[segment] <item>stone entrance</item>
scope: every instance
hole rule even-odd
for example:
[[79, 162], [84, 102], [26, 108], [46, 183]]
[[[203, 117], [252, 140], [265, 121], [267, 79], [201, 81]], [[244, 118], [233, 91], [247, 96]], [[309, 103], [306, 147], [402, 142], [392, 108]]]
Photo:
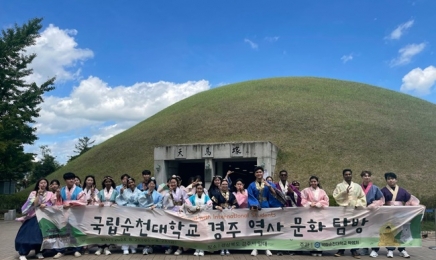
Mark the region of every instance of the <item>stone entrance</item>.
[[246, 186], [254, 180], [253, 170], [255, 166], [262, 166], [266, 171], [265, 176], [270, 175], [274, 172], [275, 168], [278, 149], [275, 145], [267, 141], [260, 141], [258, 142], [238, 142], [216, 143], [183, 144], [155, 147], [154, 152], [154, 171], [157, 182], [162, 183], [166, 182], [167, 178], [173, 175], [179, 175], [182, 177], [184, 186], [188, 185], [189, 178], [198, 175], [202, 176], [207, 188], [209, 186], [213, 176], [218, 175], [224, 176], [229, 169], [235, 172], [231, 177], [233, 182], [239, 178], [244, 179]]

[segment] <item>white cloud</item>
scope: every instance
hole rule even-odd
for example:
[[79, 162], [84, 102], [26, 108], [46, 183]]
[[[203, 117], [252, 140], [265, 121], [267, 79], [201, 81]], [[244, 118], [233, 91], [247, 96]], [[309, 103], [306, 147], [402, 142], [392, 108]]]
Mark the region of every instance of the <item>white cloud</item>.
[[97, 127], [108, 121], [119, 123], [124, 122], [138, 122], [143, 120], [166, 107], [192, 95], [210, 88], [209, 82], [205, 80], [195, 81], [190, 81], [180, 84], [169, 82], [161, 81], [153, 83], [144, 82], [136, 83], [131, 86], [125, 86], [109, 87], [107, 83], [96, 77], [90, 77], [81, 81], [78, 87], [75, 87], [68, 97], [63, 98], [51, 96], [45, 97], [44, 103], [42, 103], [40, 115], [35, 125], [38, 134], [53, 134], [65, 132], [75, 129], [92, 126]]
[[88, 49], [80, 49], [74, 38], [77, 34], [76, 30], [61, 29], [51, 24], [41, 33], [39, 38], [36, 39], [36, 44], [27, 48], [26, 50], [28, 54], [36, 52], [37, 56], [32, 62], [29, 67], [33, 69], [33, 74], [27, 77], [26, 81], [40, 84], [52, 77], [56, 76], [58, 82], [75, 79], [79, 78], [80, 70], [77, 65], [86, 60], [93, 57], [93, 52]]
[[414, 20], [410, 20], [406, 22], [402, 24], [401, 24], [395, 29], [389, 34], [391, 35], [384, 37], [387, 39], [393, 40], [397, 40], [400, 39], [407, 29], [411, 28], [413, 26], [414, 22]]
[[353, 59], [353, 55], [351, 54], [347, 55], [343, 55], [341, 58], [341, 59], [343, 63], [347, 63], [347, 62], [352, 60]]
[[402, 80], [403, 84], [402, 83], [400, 91], [411, 93], [418, 95], [425, 95], [430, 94], [432, 88], [436, 82], [436, 67], [432, 66], [429, 66], [423, 70], [420, 68], [416, 68], [412, 70], [404, 76]]
[[418, 44], [409, 44], [402, 48], [398, 51], [399, 55], [397, 58], [391, 60], [390, 65], [392, 67], [396, 66], [405, 65], [411, 62], [411, 60], [414, 56], [418, 54], [424, 50], [426, 46], [426, 43], [422, 43]]
[[249, 44], [250, 45], [252, 49], [258, 49], [258, 44], [257, 44], [250, 40], [246, 38], [245, 37], [244, 42]]
[[265, 37], [265, 40], [272, 43], [273, 42], [274, 42], [278, 41], [280, 37], [279, 36], [275, 36], [273, 37]]

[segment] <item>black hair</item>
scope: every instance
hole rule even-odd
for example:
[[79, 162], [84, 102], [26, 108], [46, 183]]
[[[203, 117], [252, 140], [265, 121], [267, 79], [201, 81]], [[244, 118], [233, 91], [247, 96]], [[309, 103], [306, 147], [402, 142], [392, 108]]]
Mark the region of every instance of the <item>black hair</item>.
[[388, 172], [384, 174], [385, 180], [387, 180], [389, 178], [397, 179], [397, 175], [395, 173], [391, 172]]
[[55, 183], [59, 186], [61, 186], [60, 182], [58, 181], [60, 180], [54, 179], [51, 181], [50, 180], [50, 184], [51, 186], [54, 182]]
[[202, 176], [198, 175], [196, 175], [195, 178], [195, 180], [199, 180], [202, 181]]
[[263, 173], [264, 171], [263, 167], [259, 166], [258, 166], [254, 168], [254, 173], [256, 173], [256, 171], [261, 170]]
[[267, 180], [269, 178], [273, 179], [271, 180], [274, 181], [274, 180], [272, 176], [268, 176], [264, 179]]
[[214, 184], [214, 181], [217, 179], [221, 180], [220, 181], [220, 185], [223, 179], [221, 176], [217, 175], [215, 175], [214, 177], [213, 175], [212, 181], [208, 190], [209, 192], [216, 189], [219, 189], [219, 187]]
[[361, 172], [360, 176], [362, 177], [366, 175], [367, 174], [369, 175], [367, 176], [372, 176], [372, 175], [371, 171], [370, 171], [365, 170]]
[[352, 175], [352, 170], [350, 169], [344, 169], [342, 172], [343, 176], [346, 172], [350, 172]]
[[128, 180], [128, 181], [132, 181], [136, 183], [135, 179], [133, 177], [129, 177]]
[[130, 178], [130, 175], [125, 173], [126, 174], [121, 175], [121, 179], [122, 181], [125, 177]]
[[158, 186], [156, 180], [153, 178], [151, 178], [149, 182], [149, 183], [153, 182], [155, 185], [155, 189], [156, 191]]
[[68, 172], [63, 175], [63, 179], [65, 180], [76, 179], [74, 178], [79, 177], [74, 174], [75, 173], [69, 172]]
[[92, 178], [93, 180], [93, 185], [96, 186], [96, 181], [94, 176], [92, 175], [87, 175], [84, 179], [83, 185], [83, 189], [85, 189], [87, 185], [86, 186], [86, 181], [88, 178]]
[[310, 180], [314, 179], [318, 182], [317, 186], [321, 189], [322, 187], [317, 176], [312, 176], [309, 178], [309, 182], [310, 184]]
[[39, 191], [39, 183], [43, 180], [45, 180], [47, 184], [45, 190], [48, 191], [49, 191], [48, 186], [50, 185], [48, 185], [49, 183], [47, 179], [46, 178], [42, 178], [38, 180], [35, 185], [34, 191]]
[[189, 183], [193, 183], [196, 179], [195, 177], [190, 177], [189, 179]]
[[102, 182], [102, 189], [106, 188], [105, 187], [105, 182], [107, 179], [111, 180], [111, 186], [114, 190], [116, 187], [115, 181], [111, 178], [113, 177], [110, 176], [105, 176]]
[[283, 171], [282, 169], [279, 173], [279, 175], [283, 172], [287, 174], [289, 173], [287, 171], [283, 169]]
[[142, 173], [142, 175], [151, 175], [151, 172], [148, 170], [143, 170]]

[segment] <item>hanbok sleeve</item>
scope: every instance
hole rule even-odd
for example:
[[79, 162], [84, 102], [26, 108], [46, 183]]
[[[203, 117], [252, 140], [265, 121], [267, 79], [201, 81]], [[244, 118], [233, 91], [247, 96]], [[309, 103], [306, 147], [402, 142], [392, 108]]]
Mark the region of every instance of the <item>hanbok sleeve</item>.
[[416, 197], [413, 195], [411, 195], [410, 199], [405, 204], [405, 206], [416, 206], [420, 205], [420, 200]]
[[329, 198], [325, 191], [321, 189], [318, 191], [320, 192], [319, 196], [319, 200], [316, 204], [315, 203], [316, 207], [320, 208], [329, 207]]
[[162, 208], [163, 198], [163, 196], [159, 193], [155, 193], [158, 195], [156, 195], [157, 197], [155, 201], [156, 208]]
[[371, 209], [378, 208], [384, 205], [385, 203], [385, 198], [383, 194], [378, 187], [376, 187], [375, 198], [375, 199], [367, 208]]
[[342, 187], [343, 186], [342, 184], [338, 184], [333, 192], [333, 197], [339, 206], [347, 206], [348, 204], [348, 195], [346, 191], [347, 190], [342, 190], [341, 186]]
[[145, 208], [149, 207], [153, 205], [153, 199], [152, 195], [148, 194], [148, 191], [144, 191], [139, 194], [138, 199], [137, 198], [140, 207], [145, 207]]
[[301, 195], [301, 203], [303, 207], [310, 207], [311, 203], [309, 200], [308, 188], [306, 188], [302, 190]]
[[258, 207], [260, 210], [261, 206], [257, 198], [256, 193], [257, 192], [258, 192], [255, 187], [254, 188], [252, 184], [250, 184], [247, 190], [248, 190], [248, 206], [249, 208], [254, 207]]
[[33, 206], [36, 196], [36, 191], [32, 191], [29, 195], [27, 200], [26, 201], [23, 205], [21, 209], [22, 214], [28, 214], [31, 209], [34, 208], [34, 204]]
[[124, 189], [124, 191], [121, 195], [121, 193], [117, 195], [115, 201], [117, 205], [124, 206], [127, 204], [127, 200], [125, 196], [126, 191]]
[[359, 187], [359, 188], [356, 192], [356, 203], [355, 207], [358, 208], [366, 208], [367, 204], [366, 200], [366, 196], [363, 190], [360, 185], [355, 185]]

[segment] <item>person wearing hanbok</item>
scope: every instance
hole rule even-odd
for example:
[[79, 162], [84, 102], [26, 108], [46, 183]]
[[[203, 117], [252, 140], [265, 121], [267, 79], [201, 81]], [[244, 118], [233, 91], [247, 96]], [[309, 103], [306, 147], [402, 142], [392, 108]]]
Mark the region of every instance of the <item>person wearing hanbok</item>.
[[[98, 192], [97, 197], [98, 202], [100, 207], [109, 207], [117, 203], [115, 201], [118, 194], [115, 183], [111, 176], [105, 176], [102, 183], [102, 189]], [[111, 255], [110, 246], [111, 245], [105, 244], [103, 245], [98, 245], [98, 248], [94, 255], [101, 255], [103, 252], [107, 257], [107, 255]]]
[[[231, 192], [229, 190], [228, 183], [229, 182], [225, 179], [221, 181], [220, 189], [220, 193], [216, 195], [216, 197], [211, 198], [211, 199], [213, 203], [213, 209], [222, 211], [232, 209], [239, 208], [235, 195]], [[227, 255], [231, 255], [230, 254], [229, 250], [224, 248], [220, 251], [221, 256]]]
[[[383, 195], [380, 189], [374, 184], [373, 183], [371, 179], [372, 173], [369, 171], [364, 170], [361, 173], [362, 182], [361, 186], [366, 196], [367, 206], [368, 209], [375, 209], [380, 207], [384, 205], [385, 204], [385, 200]], [[373, 247], [372, 249], [371, 247], [371, 252], [369, 255], [374, 258], [378, 256], [379, 247]], [[368, 248], [362, 248], [360, 252], [361, 255], [368, 255], [369, 252]]]
[[99, 191], [96, 187], [96, 183], [95, 178], [93, 175], [89, 175], [85, 177], [84, 182], [82, 188], [84, 192], [86, 197], [87, 205], [99, 205], [99, 202], [97, 196], [99, 192]]
[[[352, 182], [352, 169], [344, 169], [342, 173], [343, 175], [343, 182], [339, 183], [333, 192], [333, 196], [336, 202], [339, 206], [352, 208], [355, 209], [359, 209], [366, 208], [366, 196], [362, 188], [358, 183]], [[358, 249], [354, 248], [350, 250], [353, 257], [357, 259], [361, 259], [359, 254]], [[334, 256], [339, 257], [344, 255], [346, 249], [339, 249]]]
[[[213, 176], [211, 184], [208, 190], [207, 189], [209, 197], [212, 198], [217, 195], [220, 194], [220, 188], [221, 182], [223, 179], [223, 177], [219, 175], [215, 175], [217, 176]], [[229, 188], [231, 191], [232, 180], [231, 182], [230, 175], [234, 172], [229, 170], [228, 172], [227, 170], [226, 176], [224, 179], [228, 181], [229, 185], [230, 185]]]
[[59, 181], [60, 180], [55, 179], [51, 181], [50, 180], [49, 190], [54, 194], [52, 202], [53, 202], [53, 206], [62, 206], [63, 204], [62, 198], [60, 194], [61, 185]]
[[[139, 205], [138, 199], [141, 193], [141, 191], [140, 190], [136, 188], [135, 179], [131, 177], [128, 180], [127, 189], [121, 188], [120, 191], [115, 200], [117, 205], [128, 207], [138, 207]], [[132, 254], [135, 254], [136, 252], [137, 245], [133, 245], [123, 244], [121, 247], [122, 250], [124, 255], [128, 255], [130, 250]]]
[[141, 190], [139, 191], [144, 191], [148, 189], [148, 184], [151, 178], [151, 172], [148, 170], [143, 170], [142, 172], [143, 182], [141, 182], [137, 185], [137, 189]]
[[279, 178], [280, 178], [279, 182], [275, 183], [276, 188], [282, 192], [286, 197], [286, 207], [300, 207], [301, 205], [301, 194], [300, 192], [297, 188], [287, 181], [288, 177], [288, 174], [286, 170], [281, 170], [279, 174]]
[[[381, 191], [385, 199], [385, 205], [390, 206], [418, 206], [420, 203], [419, 199], [412, 195], [406, 190], [402, 188], [397, 185], [397, 176], [394, 172], [389, 172], [384, 174], [387, 185], [381, 189]], [[410, 256], [404, 247], [397, 247], [398, 251], [400, 252], [400, 256], [406, 258], [410, 258]], [[393, 258], [393, 253], [396, 247], [387, 247], [388, 252], [387, 255], [388, 258]]]
[[[157, 186], [156, 181], [154, 177], [152, 177], [149, 181], [147, 186], [147, 190], [146, 190], [142, 192], [141, 193], [138, 198], [139, 207], [151, 209], [152, 210], [156, 208], [162, 208], [162, 206], [163, 196], [159, 193], [157, 191]], [[143, 251], [143, 255], [147, 255], [153, 253], [153, 247], [151, 246], [144, 246]]]
[[26, 256], [33, 250], [35, 251], [36, 258], [43, 259], [44, 257], [40, 249], [43, 239], [41, 231], [36, 216], [36, 208], [44, 209], [45, 207], [52, 206], [54, 194], [48, 190], [48, 180], [44, 178], [37, 181], [34, 189], [29, 195], [27, 200], [22, 207], [22, 214], [25, 214], [25, 217], [19, 220], [23, 222], [19, 230], [15, 239], [15, 248], [19, 255], [19, 260], [27, 260]]
[[[85, 194], [82, 189], [76, 185], [76, 175], [71, 172], [66, 172], [63, 176], [66, 186], [62, 187], [60, 191], [60, 199], [62, 200], [63, 208], [68, 209], [72, 207], [81, 206], [86, 206], [87, 203]], [[56, 249], [57, 253], [53, 258], [57, 259], [63, 257], [66, 250], [66, 247], [61, 249]], [[81, 252], [82, 247], [75, 247], [71, 248], [74, 253], [75, 258], [81, 256], [80, 250]]]
[[172, 177], [168, 177], [170, 178], [167, 178], [167, 182], [165, 183], [160, 184], [157, 189], [158, 192], [163, 196], [164, 196], [168, 193], [170, 189], [169, 187], [169, 183]]
[[[262, 208], [270, 208], [281, 207], [284, 205], [277, 199], [276, 188], [273, 182], [267, 182], [263, 177], [264, 173], [264, 169], [261, 167], [256, 167], [254, 170], [256, 180], [249, 185], [247, 190], [248, 192], [248, 206], [250, 210], [259, 210]], [[251, 256], [257, 256], [259, 250], [255, 249], [251, 252]], [[267, 256], [272, 256], [271, 251], [267, 249], [265, 252]]]
[[[315, 176], [311, 176], [309, 179], [309, 187], [302, 190], [301, 193], [302, 205], [303, 207], [312, 208], [324, 208], [329, 207], [329, 198], [325, 191], [322, 188], [319, 182], [319, 178]], [[322, 256], [322, 251], [311, 251], [312, 256]]]
[[237, 179], [236, 182], [235, 186], [235, 190], [233, 193], [236, 199], [239, 206], [239, 208], [247, 208], [248, 206], [248, 193], [246, 189], [244, 187], [244, 183], [242, 179]]
[[[195, 214], [200, 212], [206, 210], [210, 209], [212, 206], [212, 202], [208, 195], [204, 192], [204, 190], [203, 186], [201, 182], [199, 182], [192, 188], [196, 190], [196, 192], [187, 199], [185, 201], [184, 207], [189, 214]], [[196, 249], [194, 253], [194, 256], [204, 256], [204, 250]]]
[[[198, 175], [194, 177], [191, 177], [190, 179], [190, 183], [189, 185], [185, 187], [185, 192], [186, 192], [188, 196], [194, 195], [196, 191], [195, 187], [198, 183], [202, 184], [203, 183], [201, 178], [202, 177]], [[208, 192], [206, 188], [204, 188], [204, 193], [208, 194]]]
[[122, 188], [126, 189], [128, 184], [128, 180], [130, 177], [131, 176], [127, 174], [123, 174], [120, 178], [121, 182], [121, 184], [117, 186], [116, 185], [116, 189], [119, 195], [121, 188]]
[[[163, 197], [163, 201], [162, 205], [163, 209], [178, 212], [183, 212], [183, 207], [184, 201], [188, 198], [185, 191], [179, 188], [178, 185], [178, 181], [177, 177], [171, 177], [169, 181], [169, 190], [167, 194]], [[180, 246], [174, 253], [174, 255], [178, 255], [182, 254], [183, 250]], [[165, 254], [171, 254], [173, 251], [171, 247], [169, 247], [165, 252]]]

